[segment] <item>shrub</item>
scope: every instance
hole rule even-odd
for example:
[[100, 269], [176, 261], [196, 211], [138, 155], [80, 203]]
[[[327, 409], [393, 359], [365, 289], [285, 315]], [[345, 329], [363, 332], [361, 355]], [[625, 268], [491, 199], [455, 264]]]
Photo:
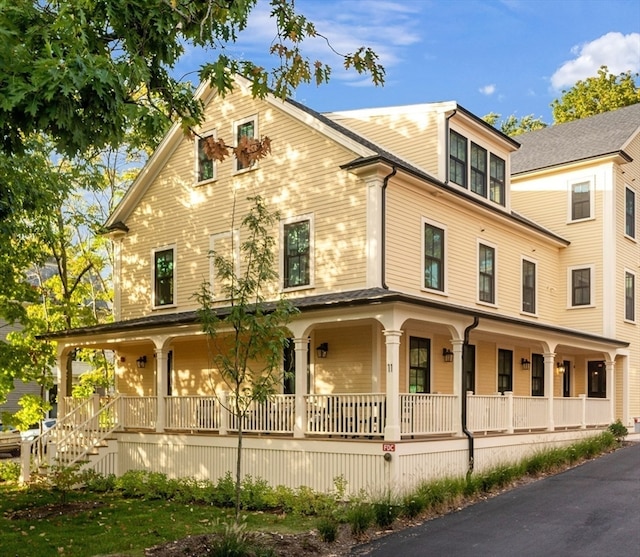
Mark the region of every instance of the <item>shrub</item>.
[[16, 462], [6, 461], [8, 462], [0, 462], [0, 482], [17, 482], [20, 476], [21, 470], [20, 464]]
[[220, 478], [217, 482], [213, 496], [214, 498], [213, 503], [219, 506], [226, 507], [235, 507], [235, 490], [236, 488], [235, 481], [230, 472], [227, 472], [224, 477]]
[[419, 493], [412, 493], [404, 496], [403, 500], [402, 509], [404, 515], [409, 518], [414, 518], [424, 511], [426, 507], [426, 501], [423, 494]]
[[337, 537], [338, 527], [338, 522], [330, 517], [323, 517], [319, 519], [317, 526], [319, 534], [321, 538], [324, 542], [331, 543], [335, 541]]
[[351, 532], [354, 537], [358, 537], [362, 535], [373, 522], [373, 513], [371, 505], [361, 500], [349, 505], [346, 518], [351, 528]]
[[618, 443], [622, 443], [626, 437], [628, 433], [627, 427], [623, 425], [619, 419], [613, 423], [608, 426], [608, 430], [615, 438]]

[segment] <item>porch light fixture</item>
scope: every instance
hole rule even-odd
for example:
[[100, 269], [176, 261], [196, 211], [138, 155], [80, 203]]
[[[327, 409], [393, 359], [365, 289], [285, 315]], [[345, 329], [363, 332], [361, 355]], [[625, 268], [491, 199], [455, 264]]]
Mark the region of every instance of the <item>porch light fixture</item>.
[[328, 353], [328, 343], [324, 342], [319, 345], [316, 349], [316, 353], [318, 358], [326, 358]]
[[447, 348], [443, 348], [442, 354], [445, 362], [452, 362], [454, 354], [451, 350]]
[[138, 368], [144, 368], [146, 367], [147, 359], [146, 355], [144, 355], [139, 358], [138, 358], [136, 362]]
[[565, 367], [563, 362], [557, 362], [556, 367], [556, 372], [557, 374], [561, 374], [565, 373]]
[[521, 361], [521, 365], [523, 370], [528, 371], [530, 368], [530, 361], [526, 358], [522, 358]]

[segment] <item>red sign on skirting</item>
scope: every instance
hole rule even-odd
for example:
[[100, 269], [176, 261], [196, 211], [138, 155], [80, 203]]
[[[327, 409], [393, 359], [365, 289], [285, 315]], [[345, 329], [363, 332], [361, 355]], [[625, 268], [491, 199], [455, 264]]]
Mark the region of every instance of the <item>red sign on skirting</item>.
[[393, 444], [383, 444], [382, 447], [383, 452], [395, 452], [396, 446], [396, 445], [392, 443]]

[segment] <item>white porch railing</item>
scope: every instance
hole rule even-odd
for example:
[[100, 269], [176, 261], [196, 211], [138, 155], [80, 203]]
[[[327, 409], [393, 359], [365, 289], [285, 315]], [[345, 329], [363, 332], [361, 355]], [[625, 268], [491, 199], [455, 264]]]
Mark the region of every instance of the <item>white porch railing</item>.
[[313, 395], [305, 395], [306, 409], [306, 433], [311, 434], [346, 436], [363, 436], [370, 437], [383, 435], [386, 413], [386, 394], [339, 394], [325, 395], [315, 394]]
[[120, 406], [119, 404], [118, 418], [121, 424], [126, 424], [126, 427], [137, 429], [155, 429], [157, 418], [157, 398], [150, 396], [138, 397], [140, 396], [122, 396]]
[[460, 418], [455, 413], [457, 396], [453, 395], [435, 394], [404, 394], [400, 396], [401, 426], [401, 435], [410, 435], [455, 434]]
[[[368, 394], [324, 394], [304, 395], [305, 409], [302, 418], [302, 434], [312, 436], [362, 437], [371, 438], [384, 436], [387, 406], [385, 393]], [[517, 397], [510, 393], [491, 395], [467, 395], [467, 427], [474, 433], [508, 432], [549, 428], [549, 400], [545, 397]], [[227, 394], [219, 396], [165, 396], [165, 426], [167, 430], [191, 432], [218, 432], [222, 435], [239, 430], [237, 418], [231, 411]], [[460, 425], [457, 396], [449, 394], [401, 394], [399, 402], [400, 433], [402, 437], [434, 435], [455, 435]], [[293, 435], [295, 419], [295, 395], [277, 395], [265, 402], [252, 404], [243, 425], [243, 432]], [[611, 404], [609, 399], [593, 399], [582, 395], [576, 398], [554, 398], [553, 403], [553, 426], [559, 428], [603, 426], [611, 422]], [[157, 397], [122, 396], [117, 403], [109, 404], [109, 421], [116, 426], [132, 429], [155, 430], [157, 422]], [[59, 421], [60, 430], [78, 428], [92, 419], [108, 401], [94, 397], [89, 401], [65, 400], [69, 413]]]
[[497, 395], [467, 395], [467, 427], [471, 432], [508, 431], [510, 423], [509, 417], [508, 398], [499, 394]]
[[607, 425], [612, 422], [611, 407], [611, 403], [609, 399], [601, 399], [592, 398], [586, 399], [585, 416], [585, 425], [591, 425], [598, 426]]

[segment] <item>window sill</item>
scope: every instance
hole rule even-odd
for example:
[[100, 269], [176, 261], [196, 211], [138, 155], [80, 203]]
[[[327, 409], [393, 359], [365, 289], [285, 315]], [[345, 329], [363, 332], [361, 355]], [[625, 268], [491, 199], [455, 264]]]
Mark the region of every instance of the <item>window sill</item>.
[[167, 309], [173, 309], [177, 308], [177, 304], [173, 303], [175, 304], [169, 304], [157, 306], [152, 306], [152, 311], [162, 310]]
[[314, 285], [310, 284], [306, 284], [308, 285], [303, 285], [292, 287], [282, 287], [282, 292], [285, 293], [294, 292], [298, 292], [304, 290], [310, 290], [314, 288]]
[[498, 304], [494, 302], [494, 303], [477, 300], [476, 303], [479, 305], [496, 309], [498, 309]]
[[217, 181], [217, 177], [214, 177], [212, 178], [200, 181], [194, 183], [194, 187], [200, 187]]

